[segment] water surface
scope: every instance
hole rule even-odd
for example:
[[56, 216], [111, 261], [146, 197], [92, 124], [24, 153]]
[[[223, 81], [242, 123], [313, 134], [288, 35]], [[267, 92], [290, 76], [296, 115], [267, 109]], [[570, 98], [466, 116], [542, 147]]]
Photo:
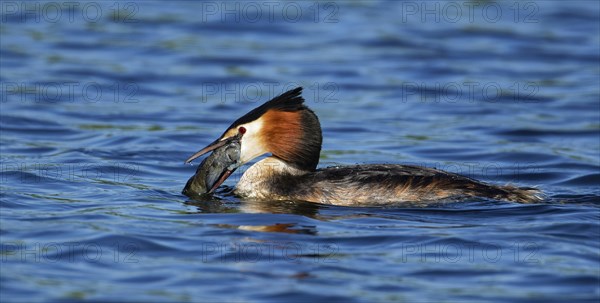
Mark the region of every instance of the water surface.
[[[1, 301], [71, 301], [320, 301], [361, 302], [384, 301], [539, 301], [597, 300], [600, 295], [600, 211], [599, 5], [595, 1], [477, 2], [470, 15], [464, 2], [304, 2], [276, 3], [270, 15], [265, 4], [172, 2], [90, 3], [68, 8], [63, 2], [4, 2], [0, 27], [1, 101]], [[520, 204], [481, 199], [425, 205], [412, 203], [390, 207], [339, 207], [297, 202], [247, 202], [227, 193], [244, 170], [231, 177], [213, 200], [193, 201], [179, 193], [196, 168], [182, 163], [187, 157], [219, 136], [232, 121], [267, 99], [297, 85], [304, 86], [305, 101], [318, 114], [325, 134], [320, 166], [362, 163], [410, 163], [440, 168], [493, 183], [540, 187], [547, 196], [542, 204]]]

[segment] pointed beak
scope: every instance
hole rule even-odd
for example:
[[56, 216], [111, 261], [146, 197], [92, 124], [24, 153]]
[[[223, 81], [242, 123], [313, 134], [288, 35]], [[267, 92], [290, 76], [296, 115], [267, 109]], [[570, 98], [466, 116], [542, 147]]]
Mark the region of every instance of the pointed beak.
[[223, 140], [221, 141], [218, 139], [208, 145], [188, 158], [185, 162], [185, 164], [187, 164], [191, 162], [197, 158], [207, 153], [225, 145], [228, 143], [228, 140]]

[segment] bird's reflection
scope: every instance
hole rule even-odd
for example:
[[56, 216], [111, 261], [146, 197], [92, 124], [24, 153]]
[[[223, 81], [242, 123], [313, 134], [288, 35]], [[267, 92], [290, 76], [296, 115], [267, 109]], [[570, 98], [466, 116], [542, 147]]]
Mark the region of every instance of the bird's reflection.
[[[298, 201], [272, 201], [240, 200], [232, 195], [221, 192], [221, 195], [213, 196], [206, 195], [200, 196], [194, 196], [184, 204], [196, 207], [199, 213], [248, 213], [293, 214], [303, 216], [320, 220], [319, 215], [320, 204]], [[246, 230], [266, 232], [274, 232], [300, 234], [317, 234], [316, 227], [314, 226], [299, 225], [298, 222], [281, 222], [269, 225], [238, 225], [227, 223], [219, 224], [215, 224], [215, 226], [227, 228], [234, 228], [242, 230]]]
[[295, 234], [305, 234], [316, 235], [317, 231], [315, 226], [300, 226], [295, 223], [276, 223], [271, 225], [243, 225], [221, 224], [216, 224], [213, 226], [224, 228], [230, 228], [249, 231], [270, 232], [284, 233]]
[[300, 215], [312, 218], [317, 218], [318, 212], [322, 205], [315, 203], [299, 201], [276, 201], [254, 200], [241, 200], [226, 190], [222, 190], [214, 196], [210, 195], [201, 195], [191, 196], [189, 200], [184, 203], [198, 208], [198, 213], [264, 213], [287, 214], [293, 214]]

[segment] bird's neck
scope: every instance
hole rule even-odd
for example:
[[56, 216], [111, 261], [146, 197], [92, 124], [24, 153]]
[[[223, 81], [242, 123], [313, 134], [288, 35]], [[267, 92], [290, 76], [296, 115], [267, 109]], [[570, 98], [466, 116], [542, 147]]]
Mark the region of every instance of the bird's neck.
[[262, 131], [260, 135], [263, 147], [274, 156], [288, 164], [300, 170], [315, 171], [319, 161], [322, 142], [322, 131], [317, 117], [312, 110], [305, 107], [300, 110], [292, 112], [279, 111], [275, 110], [266, 112], [261, 119]]
[[302, 175], [310, 172], [310, 171], [300, 169], [293, 165], [283, 160], [273, 156], [271, 156], [257, 162], [246, 170], [237, 184], [235, 190], [238, 195], [257, 198], [266, 198], [262, 196], [267, 196], [271, 187], [270, 182], [273, 182], [274, 177], [285, 174], [294, 175]]

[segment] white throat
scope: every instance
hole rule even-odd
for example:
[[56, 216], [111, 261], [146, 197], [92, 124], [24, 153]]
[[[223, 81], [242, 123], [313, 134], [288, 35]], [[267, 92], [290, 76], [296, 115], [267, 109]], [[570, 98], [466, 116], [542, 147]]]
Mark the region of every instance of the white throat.
[[280, 174], [302, 175], [308, 172], [296, 168], [276, 157], [270, 156], [256, 163], [247, 169], [242, 176], [235, 189], [235, 194], [246, 197], [255, 198], [264, 198], [269, 196], [269, 183], [272, 178], [269, 177]]

